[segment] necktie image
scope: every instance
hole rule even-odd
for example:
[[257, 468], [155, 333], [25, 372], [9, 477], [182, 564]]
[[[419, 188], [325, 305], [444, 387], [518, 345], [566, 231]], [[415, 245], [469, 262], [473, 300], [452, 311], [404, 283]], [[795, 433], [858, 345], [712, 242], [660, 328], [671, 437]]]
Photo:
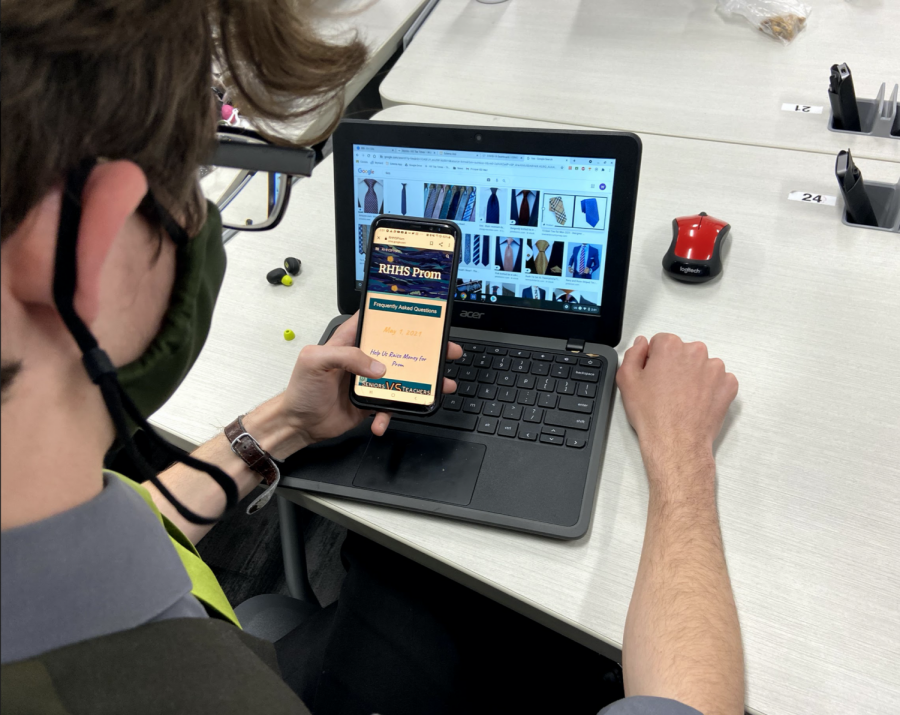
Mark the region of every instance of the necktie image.
[[403, 182], [401, 192], [401, 214], [405, 216], [407, 213], [407, 204], [406, 183]]
[[562, 198], [557, 196], [558, 197], [552, 197], [549, 202], [549, 209], [554, 213], [557, 223], [561, 225], [565, 225], [567, 218], [562, 200]]
[[374, 188], [376, 183], [376, 181], [372, 179], [365, 179], [364, 182], [368, 187], [367, 191], [364, 198], [364, 211], [368, 213], [378, 213], [378, 199]]
[[486, 212], [486, 217], [485, 221], [489, 223], [499, 224], [499, 212], [500, 214], [499, 200], [496, 195], [497, 191], [497, 188], [491, 188], [491, 194], [487, 201]]
[[472, 238], [470, 234], [466, 234], [464, 238], [464, 251], [463, 262], [468, 265], [471, 261], [471, 246]]
[[506, 238], [506, 248], [504, 253], [503, 266], [503, 270], [512, 272], [514, 269], [514, 258], [512, 248], [513, 238]]
[[[474, 187], [470, 187], [469, 197], [461, 220], [470, 221], [475, 210], [476, 198], [476, 191]], [[497, 206], [498, 217], [499, 219], [499, 202]]]
[[542, 239], [535, 242], [535, 246], [538, 250], [538, 253], [534, 260], [535, 264], [535, 269], [537, 273], [542, 275], [546, 274], [549, 261], [546, 255], [546, 251], [551, 244], [547, 241]]
[[578, 274], [583, 275], [585, 271], [585, 267], [587, 247], [584, 243], [579, 250], [578, 269]]
[[425, 218], [430, 218], [433, 212], [439, 191], [439, 185], [432, 184], [429, 189], [424, 216]]
[[525, 226], [529, 225], [530, 217], [530, 211], [528, 199], [532, 192], [528, 190], [524, 190], [519, 193], [521, 197], [521, 204], [519, 208], [519, 213], [517, 221], [517, 224], [521, 226]]
[[481, 265], [482, 263], [481, 240], [481, 236], [476, 234], [473, 238], [473, 252], [474, 260], [476, 265]]
[[540, 289], [538, 286], [533, 286], [532, 289], [532, 298], [536, 299], [540, 299], [541, 298]]
[[464, 190], [464, 187], [454, 187], [452, 198], [450, 202], [449, 209], [447, 213], [446, 218], [453, 220], [458, 210], [459, 203], [461, 202]]
[[443, 201], [448, 189], [448, 185], [441, 185], [437, 197], [434, 208], [430, 216], [427, 215], [426, 218], [439, 218], [441, 210], [443, 207]]
[[443, 219], [448, 218], [449, 208], [452, 203], [454, 193], [458, 191], [458, 187], [454, 187], [448, 186], [438, 217], [438, 218]]
[[365, 254], [368, 233], [369, 227], [365, 225], [359, 225], [358, 230], [358, 254]]
[[457, 207], [456, 212], [449, 217], [457, 221], [462, 220], [468, 200], [470, 189], [467, 187], [463, 187], [463, 190], [460, 194], [460, 198]]
[[599, 212], [596, 198], [588, 198], [581, 201], [581, 209], [585, 216], [585, 220], [591, 227], [595, 227], [599, 221]]

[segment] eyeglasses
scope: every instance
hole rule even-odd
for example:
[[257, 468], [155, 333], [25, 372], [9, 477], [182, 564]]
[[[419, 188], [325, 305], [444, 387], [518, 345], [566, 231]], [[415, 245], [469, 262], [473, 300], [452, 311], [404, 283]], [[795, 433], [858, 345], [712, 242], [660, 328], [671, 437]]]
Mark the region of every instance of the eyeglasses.
[[222, 214], [223, 228], [238, 231], [262, 231], [275, 228], [283, 217], [289, 200], [292, 182], [298, 177], [310, 177], [316, 162], [315, 150], [308, 147], [290, 148], [271, 145], [255, 132], [238, 127], [220, 127], [217, 133], [217, 147], [208, 165], [201, 168], [200, 177], [201, 188], [206, 198], [216, 204]]

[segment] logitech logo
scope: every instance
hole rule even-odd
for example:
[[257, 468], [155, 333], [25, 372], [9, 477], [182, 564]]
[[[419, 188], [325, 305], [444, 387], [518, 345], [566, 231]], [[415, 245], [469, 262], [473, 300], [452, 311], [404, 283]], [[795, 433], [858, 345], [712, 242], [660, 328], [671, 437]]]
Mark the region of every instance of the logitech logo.
[[375, 173], [374, 170], [368, 169], [358, 168], [358, 173], [363, 174], [370, 175]]
[[477, 319], [482, 318], [485, 313], [476, 311], [460, 311], [460, 317], [464, 318]]
[[698, 274], [702, 272], [700, 268], [692, 268], [688, 266], [680, 266], [679, 269], [682, 273], [687, 273]]

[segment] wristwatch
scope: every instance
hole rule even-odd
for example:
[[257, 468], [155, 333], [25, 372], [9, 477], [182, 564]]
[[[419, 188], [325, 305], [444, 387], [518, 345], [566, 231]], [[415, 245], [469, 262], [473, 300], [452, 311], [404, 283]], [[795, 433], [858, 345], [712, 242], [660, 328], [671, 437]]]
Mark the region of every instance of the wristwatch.
[[280, 480], [280, 471], [275, 459], [259, 445], [256, 439], [246, 431], [240, 415], [224, 429], [225, 438], [229, 441], [232, 451], [246, 463], [249, 468], [261, 476], [266, 485], [265, 491], [250, 504], [247, 510], [247, 514], [252, 514], [261, 509], [269, 502]]

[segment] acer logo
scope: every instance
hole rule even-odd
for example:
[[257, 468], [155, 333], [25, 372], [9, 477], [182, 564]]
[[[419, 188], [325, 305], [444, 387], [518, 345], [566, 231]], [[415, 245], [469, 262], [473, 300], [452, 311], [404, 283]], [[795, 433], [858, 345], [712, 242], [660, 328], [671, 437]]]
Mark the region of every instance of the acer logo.
[[485, 313], [476, 311], [460, 311], [460, 317], [464, 318], [477, 319], [482, 318]]

